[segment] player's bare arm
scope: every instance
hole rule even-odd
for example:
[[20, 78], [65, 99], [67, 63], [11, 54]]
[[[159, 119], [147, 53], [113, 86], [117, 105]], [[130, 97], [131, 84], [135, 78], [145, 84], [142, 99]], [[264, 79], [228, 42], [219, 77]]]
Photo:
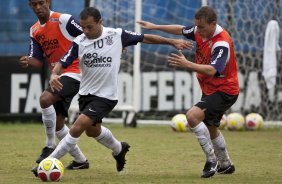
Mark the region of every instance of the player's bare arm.
[[180, 50], [178, 55], [173, 53], [169, 56], [168, 57], [168, 61], [170, 66], [175, 67], [185, 68], [189, 70], [209, 76], [213, 76], [216, 74], [216, 70], [213, 66], [209, 65], [205, 65], [199, 64], [194, 63], [186, 59], [182, 52]]
[[180, 39], [174, 39], [166, 38], [161, 36], [149, 34], [144, 34], [144, 38], [143, 43], [154, 44], [168, 44], [173, 46], [177, 49], [180, 50], [187, 49], [191, 50], [193, 46], [192, 42]]
[[136, 22], [143, 28], [145, 29], [156, 30], [157, 30], [173, 34], [178, 35], [182, 35], [182, 30], [184, 26], [180, 25], [159, 25], [146, 21], [141, 20]]
[[42, 62], [37, 59], [33, 57], [26, 56], [22, 56], [19, 60], [19, 64], [22, 68], [26, 68], [30, 66], [30, 67], [37, 68], [42, 68], [43, 64]]
[[61, 63], [57, 63], [53, 69], [51, 74], [49, 83], [52, 90], [52, 91], [56, 90], [58, 91], [62, 90], [63, 86], [59, 79], [60, 79], [60, 76], [59, 75], [63, 72], [63, 68]]

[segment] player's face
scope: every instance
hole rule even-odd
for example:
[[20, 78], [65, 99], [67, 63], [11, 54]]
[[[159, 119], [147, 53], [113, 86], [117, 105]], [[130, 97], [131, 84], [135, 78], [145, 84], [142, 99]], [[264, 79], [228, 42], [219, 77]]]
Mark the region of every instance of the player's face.
[[88, 16], [87, 19], [83, 20], [83, 19], [80, 20], [80, 24], [86, 37], [89, 39], [94, 39], [98, 38], [101, 34], [102, 32], [102, 22], [101, 18], [97, 23], [92, 16]]
[[204, 39], [208, 39], [212, 37], [214, 33], [216, 27], [216, 23], [214, 20], [213, 22], [209, 24], [205, 19], [197, 19], [195, 20], [195, 24], [197, 27], [197, 31], [202, 38]]
[[30, 0], [29, 4], [32, 9], [36, 15], [37, 15], [38, 19], [45, 19], [49, 17], [50, 10], [49, 6], [50, 8], [50, 0]]

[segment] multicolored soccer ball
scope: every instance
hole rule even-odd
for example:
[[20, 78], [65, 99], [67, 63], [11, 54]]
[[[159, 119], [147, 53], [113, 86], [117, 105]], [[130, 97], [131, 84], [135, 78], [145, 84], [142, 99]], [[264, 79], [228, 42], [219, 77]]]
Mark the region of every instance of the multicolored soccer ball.
[[189, 130], [189, 126], [187, 121], [186, 116], [185, 114], [176, 114], [176, 115], [172, 117], [170, 127], [171, 125], [172, 130], [178, 132], [185, 132]]
[[222, 130], [226, 128], [227, 122], [227, 117], [224, 113], [220, 121], [220, 126], [218, 127]]
[[243, 130], [244, 128], [245, 119], [244, 119], [243, 115], [242, 115], [239, 113], [232, 113], [228, 115], [226, 119], [227, 121], [227, 129], [231, 131], [234, 131]]
[[55, 158], [47, 157], [49, 158], [47, 158], [43, 160], [39, 163], [37, 171], [38, 171], [38, 177], [43, 181], [51, 181], [53, 182], [58, 181], [63, 177], [64, 173], [64, 167], [61, 161]]
[[257, 113], [252, 113], [248, 114], [245, 118], [245, 126], [247, 130], [258, 130], [262, 128], [263, 123], [263, 119], [261, 115]]

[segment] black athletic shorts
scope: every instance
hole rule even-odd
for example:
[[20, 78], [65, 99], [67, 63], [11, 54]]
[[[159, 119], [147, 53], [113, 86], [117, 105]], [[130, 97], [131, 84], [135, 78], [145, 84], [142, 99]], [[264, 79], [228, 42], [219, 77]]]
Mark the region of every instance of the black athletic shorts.
[[49, 84], [48, 88], [45, 90], [55, 95], [60, 97], [61, 99], [62, 100], [58, 101], [54, 104], [53, 105], [56, 111], [56, 114], [62, 114], [66, 117], [68, 117], [68, 110], [70, 106], [72, 100], [74, 96], [78, 93], [80, 84], [81, 83], [77, 80], [67, 76], [64, 76], [60, 77], [60, 82], [62, 83], [63, 87], [64, 88], [60, 91], [55, 90], [53, 93]]
[[203, 121], [206, 125], [210, 126], [213, 125], [219, 127], [220, 125], [220, 121], [223, 115], [236, 101], [238, 97], [238, 95], [229, 95], [223, 92], [216, 92], [210, 95], [205, 95], [203, 94], [200, 101], [196, 105], [194, 105], [206, 111], [204, 111], [205, 115], [205, 119]]
[[118, 101], [119, 100], [111, 100], [93, 95], [80, 95], [79, 100], [78, 98], [79, 103], [79, 107], [80, 113], [81, 113], [87, 116], [93, 120], [93, 125], [95, 125], [97, 123], [102, 123], [102, 119], [112, 111], [112, 110], [116, 105]]

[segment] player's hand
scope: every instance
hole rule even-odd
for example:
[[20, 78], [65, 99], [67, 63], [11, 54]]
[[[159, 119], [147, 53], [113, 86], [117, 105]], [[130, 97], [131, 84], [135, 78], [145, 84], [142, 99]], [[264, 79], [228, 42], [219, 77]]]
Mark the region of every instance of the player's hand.
[[177, 50], [181, 50], [185, 49], [192, 50], [193, 46], [193, 43], [189, 41], [181, 39], [172, 39], [172, 44]]
[[54, 92], [55, 90], [59, 91], [62, 90], [63, 86], [61, 82], [60, 83], [60, 79], [59, 75], [53, 74], [52, 73], [50, 79], [49, 83], [52, 91]]
[[143, 28], [146, 29], [155, 29], [156, 26], [157, 25], [150, 22], [141, 20], [136, 22], [137, 23]]
[[29, 62], [29, 57], [27, 56], [22, 56], [19, 61], [19, 65], [23, 68], [27, 68], [29, 65], [28, 60]]
[[181, 50], [180, 51], [179, 49], [178, 54], [172, 53], [172, 54], [168, 56], [168, 62], [170, 66], [175, 67], [189, 68], [189, 64], [192, 63], [186, 59]]

